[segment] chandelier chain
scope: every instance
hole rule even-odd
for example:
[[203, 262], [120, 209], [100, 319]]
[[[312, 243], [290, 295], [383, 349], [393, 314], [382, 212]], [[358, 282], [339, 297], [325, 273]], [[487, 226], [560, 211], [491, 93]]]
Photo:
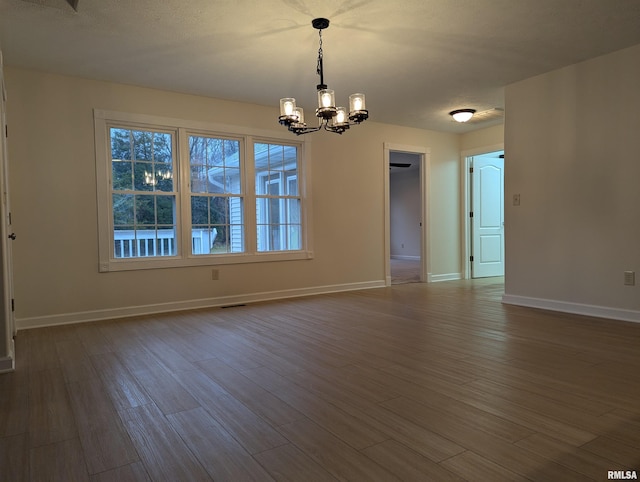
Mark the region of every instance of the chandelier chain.
[[322, 67], [323, 51], [322, 45], [323, 47], [322, 34], [322, 30], [319, 30], [319, 48], [318, 52], [317, 69], [317, 73], [318, 75], [322, 75], [323, 65]]

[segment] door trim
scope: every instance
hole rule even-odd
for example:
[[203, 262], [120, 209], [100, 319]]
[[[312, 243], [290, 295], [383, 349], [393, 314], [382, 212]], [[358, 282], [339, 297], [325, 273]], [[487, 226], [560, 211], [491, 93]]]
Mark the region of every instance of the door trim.
[[0, 290], [2, 298], [0, 302], [3, 313], [2, 329], [3, 333], [0, 336], [3, 345], [0, 350], [0, 373], [13, 370], [15, 366], [15, 346], [14, 342], [15, 328], [15, 320], [13, 310], [13, 300], [12, 249], [9, 231], [10, 225], [8, 179], [8, 157], [6, 123], [6, 90], [4, 78], [2, 51], [0, 51], [0, 174], [0, 223], [0, 238], [0, 263], [1, 275]]
[[462, 279], [470, 279], [472, 274], [470, 258], [471, 254], [471, 248], [472, 236], [469, 213], [470, 213], [472, 204], [471, 195], [471, 188], [470, 169], [471, 157], [498, 151], [504, 151], [504, 144], [502, 143], [483, 147], [461, 151], [461, 172], [462, 194], [463, 198], [462, 202], [461, 223], [461, 232], [463, 233], [462, 254]]
[[391, 286], [390, 249], [391, 245], [390, 228], [390, 189], [389, 172], [390, 152], [400, 152], [420, 155], [420, 170], [421, 212], [421, 234], [420, 249], [421, 253], [420, 282], [431, 282], [430, 259], [430, 233], [429, 224], [430, 218], [428, 211], [430, 204], [429, 190], [430, 170], [430, 148], [383, 142], [383, 161], [382, 165], [384, 184], [384, 264], [385, 286]]

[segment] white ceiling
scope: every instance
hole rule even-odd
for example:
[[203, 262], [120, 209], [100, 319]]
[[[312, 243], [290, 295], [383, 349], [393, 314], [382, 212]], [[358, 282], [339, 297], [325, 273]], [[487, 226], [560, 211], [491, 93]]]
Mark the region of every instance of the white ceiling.
[[0, 45], [7, 65], [215, 97], [277, 107], [280, 98], [292, 96], [310, 113], [316, 106], [315, 96], [318, 31], [310, 27], [313, 17], [327, 17], [332, 23], [323, 33], [325, 82], [335, 90], [339, 104], [346, 104], [350, 92], [365, 92], [371, 121], [458, 133], [495, 124], [502, 120], [463, 125], [452, 122], [447, 112], [457, 108], [473, 108], [480, 111], [504, 107], [504, 86], [519, 80], [640, 43], [640, 0], [189, 0], [79, 0], [77, 13], [63, 0], [0, 0]]

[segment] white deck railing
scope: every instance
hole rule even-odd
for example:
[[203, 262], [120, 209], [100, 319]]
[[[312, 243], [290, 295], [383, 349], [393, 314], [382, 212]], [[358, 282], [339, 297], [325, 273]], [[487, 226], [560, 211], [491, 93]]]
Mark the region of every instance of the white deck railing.
[[[114, 233], [114, 254], [115, 258], [170, 256], [176, 255], [176, 234], [174, 229], [160, 229], [158, 230], [116, 230]], [[192, 230], [192, 253], [196, 255], [209, 253], [217, 234], [215, 227], [213, 230], [203, 229], [196, 229]]]

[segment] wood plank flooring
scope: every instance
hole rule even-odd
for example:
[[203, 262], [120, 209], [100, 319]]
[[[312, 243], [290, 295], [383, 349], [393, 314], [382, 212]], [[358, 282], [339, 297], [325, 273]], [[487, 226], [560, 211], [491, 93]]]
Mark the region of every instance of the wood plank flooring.
[[0, 376], [0, 478], [4, 481], [335, 481], [563, 481], [606, 480], [609, 470], [635, 470], [640, 474], [640, 325], [501, 305], [501, 278], [425, 284], [403, 284], [384, 288], [241, 306], [29, 330], [17, 333], [17, 371]]
[[420, 259], [392, 258], [390, 260], [390, 267], [391, 283], [392, 285], [399, 284], [420, 282]]

